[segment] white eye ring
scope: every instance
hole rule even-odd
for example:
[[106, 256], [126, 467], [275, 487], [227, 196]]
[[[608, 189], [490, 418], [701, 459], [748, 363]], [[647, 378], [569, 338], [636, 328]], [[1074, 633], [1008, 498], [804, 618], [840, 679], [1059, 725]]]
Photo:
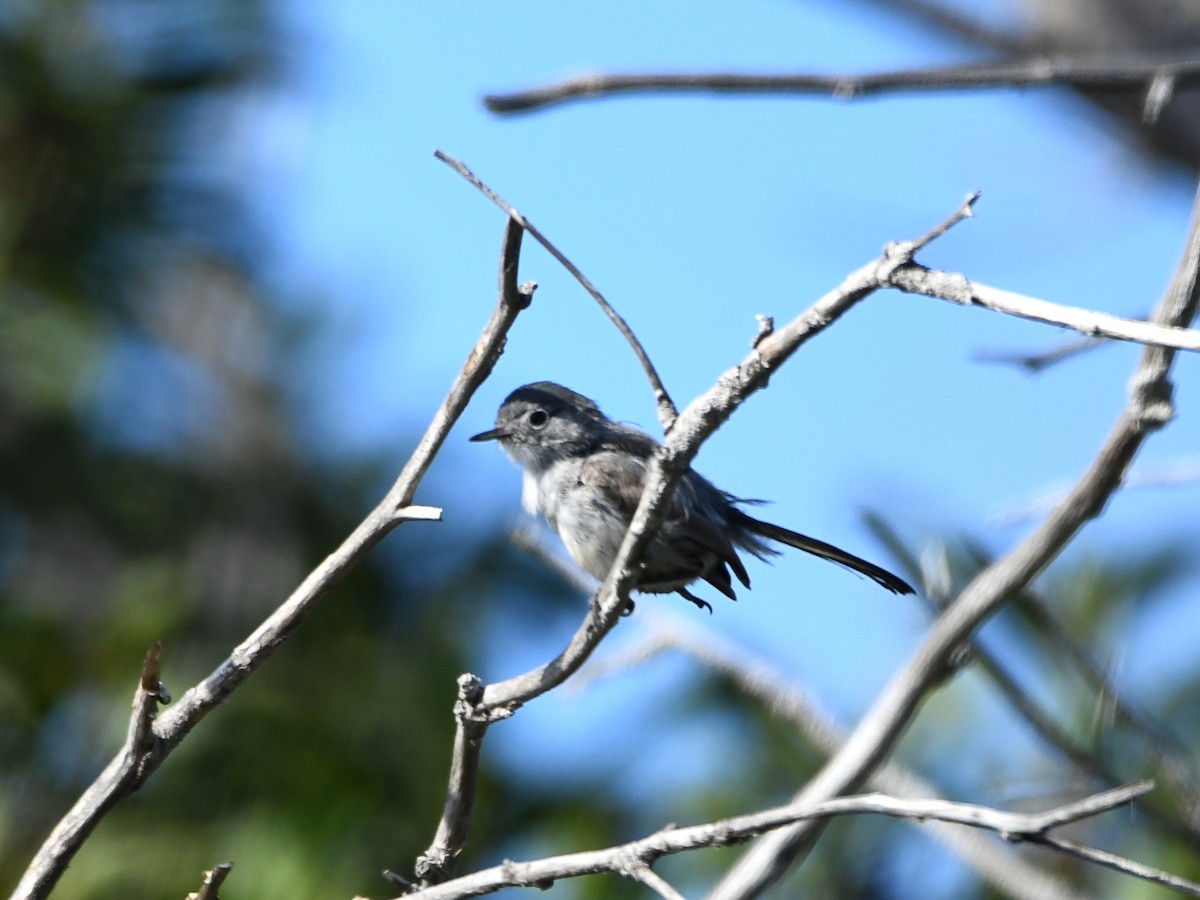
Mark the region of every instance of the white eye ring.
[[533, 427], [539, 429], [545, 427], [549, 420], [549, 416], [544, 409], [534, 409], [529, 413], [528, 418], [529, 424]]

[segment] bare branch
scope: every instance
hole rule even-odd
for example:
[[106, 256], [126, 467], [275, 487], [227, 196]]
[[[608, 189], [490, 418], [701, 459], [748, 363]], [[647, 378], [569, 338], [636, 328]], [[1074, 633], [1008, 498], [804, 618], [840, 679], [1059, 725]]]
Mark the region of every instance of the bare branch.
[[72, 808], [57, 824], [29, 865], [12, 896], [13, 900], [47, 896], [67, 864], [103, 817], [119, 800], [136, 789], [149, 774], [148, 762], [156, 749], [152, 723], [158, 705], [167, 697], [160, 681], [163, 645], [157, 642], [148, 649], [135, 693], [125, 744], [103, 771], [79, 798]]
[[1200, 58], [1179, 56], [1136, 56], [1124, 59], [1084, 57], [1037, 57], [994, 63], [906, 69], [867, 74], [825, 74], [669, 73], [605, 74], [578, 76], [538, 88], [483, 97], [487, 110], [499, 114], [527, 112], [566, 102], [635, 93], [821, 95], [850, 99], [899, 92], [1062, 85], [1093, 91], [1144, 90], [1160, 79], [1170, 79], [1175, 86], [1190, 85], [1200, 78]]
[[953, 227], [965, 219], [974, 217], [974, 206], [981, 196], [981, 191], [974, 191], [967, 195], [960, 207], [946, 219], [928, 232], [905, 246], [904, 251], [910, 260], [915, 253], [946, 233]]
[[1121, 806], [1153, 789], [1150, 782], [1138, 782], [1040, 813], [1023, 814], [945, 800], [908, 800], [877, 793], [832, 799], [813, 804], [797, 803], [697, 826], [663, 829], [642, 839], [606, 849], [564, 855], [526, 862], [509, 862], [403, 896], [412, 900], [447, 900], [484, 895], [508, 887], [549, 887], [555, 880], [605, 872], [627, 874], [649, 866], [661, 857], [695, 849], [740, 843], [753, 836], [797, 822], [822, 820], [844, 815], [882, 815], [919, 821], [934, 820], [993, 831], [1008, 840], [1039, 841], [1051, 828], [1085, 819]]
[[478, 716], [475, 711], [484, 691], [480, 678], [465, 673], [458, 680], [458, 697], [454, 707], [456, 730], [452, 753], [449, 786], [441, 820], [430, 846], [417, 860], [414, 867], [415, 874], [425, 882], [441, 882], [454, 871], [458, 856], [466, 842], [475, 798], [482, 741], [490, 720]]
[[[770, 713], [792, 724], [815, 749], [830, 757], [837, 752], [847, 739], [843, 728], [831, 721], [798, 687], [761, 660], [739, 651], [722, 637], [676, 621], [658, 622], [655, 616], [649, 640], [625, 654], [590, 665], [581, 675], [591, 680], [645, 661], [664, 650], [682, 652], [702, 665], [730, 679], [739, 689], [758, 700]], [[1083, 900], [1063, 879], [1034, 865], [1032, 861], [974, 831], [936, 822], [927, 824], [928, 832], [1004, 894], [1022, 900]], [[867, 780], [870, 788], [901, 798], [937, 798], [939, 788], [905, 767], [889, 759]]]
[[1177, 350], [1200, 351], [1200, 330], [1120, 317], [1100, 312], [1062, 305], [973, 282], [959, 274], [925, 269], [914, 264], [897, 269], [889, 285], [904, 291], [938, 298], [963, 305], [980, 306], [1003, 313], [1072, 329], [1089, 336], [1128, 341]]
[[551, 242], [527, 219], [486, 185], [462, 162], [438, 150], [434, 156], [452, 167], [517, 222], [555, 258], [581, 285], [597, 303], [630, 345], [638, 359], [650, 383], [655, 396], [659, 417], [664, 433], [670, 430], [678, 412], [649, 357], [638, 339], [626, 322], [584, 274]]
[[[529, 305], [533, 287], [516, 287], [515, 275], [521, 241], [521, 224], [511, 218], [507, 221], [501, 260], [501, 293], [493, 314], [422, 439], [386, 496], [348, 538], [307, 576], [298, 588], [203, 681], [189, 689], [175, 704], [167, 708], [148, 731], [146, 723], [159, 694], [140, 684], [129, 741], [54, 829], [31, 862], [12, 899], [45, 898], [88, 834], [108, 810], [152, 773], [199, 722], [229, 696], [290, 635], [321, 598], [340, 580], [341, 576], [402, 521], [438, 519], [441, 510], [412, 504], [413, 495], [430, 463], [472, 395], [491, 370], [502, 351], [507, 334], [520, 311]], [[158, 654], [152, 649], [142, 681], [157, 681]]]
[[[1005, 557], [979, 574], [937, 621], [915, 656], [890, 683], [864, 717], [842, 751], [797, 795], [799, 800], [818, 801], [855, 788], [879, 765], [911, 720], [922, 698], [936, 685], [952, 652], [986, 619], [1041, 572], [1091, 519], [1097, 517], [1118, 487], [1143, 441], [1168, 422], [1173, 414], [1169, 373], [1174, 354], [1169, 348], [1147, 347], [1131, 381], [1128, 404], [1088, 471], [1039, 528]], [[711, 895], [710, 900], [754, 897], [779, 878], [816, 836], [818, 829], [804, 822], [764, 838], [743, 857]], [[1198, 192], [1184, 255], [1169, 291], [1152, 316], [1153, 323], [1185, 328], [1194, 317], [1200, 296], [1200, 196]]]

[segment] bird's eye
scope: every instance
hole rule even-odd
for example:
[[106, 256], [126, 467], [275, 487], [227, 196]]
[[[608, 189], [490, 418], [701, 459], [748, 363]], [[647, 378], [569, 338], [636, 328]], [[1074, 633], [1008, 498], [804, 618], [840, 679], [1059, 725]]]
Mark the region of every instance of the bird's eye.
[[535, 409], [528, 414], [528, 423], [535, 428], [542, 428], [547, 424], [549, 417], [547, 413], [541, 409]]

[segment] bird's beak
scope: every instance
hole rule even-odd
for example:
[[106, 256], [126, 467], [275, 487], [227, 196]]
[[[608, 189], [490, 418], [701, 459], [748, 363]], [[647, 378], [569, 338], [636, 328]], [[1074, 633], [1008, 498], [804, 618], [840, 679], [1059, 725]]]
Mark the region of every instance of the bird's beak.
[[468, 439], [472, 442], [479, 442], [500, 439], [508, 436], [509, 432], [502, 428], [494, 428], [494, 429], [477, 434]]

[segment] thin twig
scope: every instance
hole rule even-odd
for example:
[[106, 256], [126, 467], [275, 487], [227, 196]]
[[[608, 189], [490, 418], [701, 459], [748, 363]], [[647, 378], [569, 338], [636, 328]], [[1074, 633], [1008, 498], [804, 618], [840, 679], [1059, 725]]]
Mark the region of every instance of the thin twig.
[[1039, 841], [1052, 828], [1089, 818], [1121, 806], [1153, 789], [1151, 782], [1138, 782], [1042, 812], [1027, 814], [998, 810], [983, 806], [943, 800], [914, 800], [897, 798], [878, 793], [836, 798], [812, 804], [797, 803], [696, 826], [664, 829], [638, 840], [606, 849], [562, 855], [529, 862], [509, 862], [405, 895], [410, 900], [447, 900], [484, 895], [508, 887], [528, 887], [547, 888], [557, 880], [604, 872], [626, 874], [665, 856], [700, 848], [736, 844], [765, 832], [795, 823], [851, 815], [881, 815], [919, 821], [933, 820], [992, 831], [1009, 840]]
[[668, 432], [673, 424], [678, 412], [647, 353], [627, 323], [585, 275], [547, 238], [523, 215], [499, 196], [462, 162], [439, 150], [433, 155], [454, 169], [517, 222], [557, 260], [581, 285], [603, 310], [632, 348], [648, 379], [654, 392], [658, 414], [664, 433]]
[[1031, 842], [1054, 849], [1067, 855], [1154, 883], [1162, 885], [1192, 896], [1200, 897], [1200, 884], [1183, 879], [1152, 867], [1141, 864], [1129, 859], [1068, 840], [1049, 835], [1042, 835], [1030, 839]]
[[[143, 746], [126, 745], [55, 828], [32, 860], [12, 899], [30, 900], [47, 896], [81, 844], [106, 812], [156, 769], [202, 719], [222, 702], [289, 637], [320, 599], [340, 580], [341, 576], [402, 521], [440, 519], [441, 509], [412, 505], [413, 496], [427, 468], [472, 395], [491, 370], [502, 351], [507, 333], [521, 310], [529, 306], [532, 286], [516, 287], [515, 275], [521, 240], [521, 224], [511, 219], [507, 221], [501, 263], [501, 294], [493, 314], [422, 439], [386, 496], [343, 543], [307, 576], [298, 588], [203, 681], [189, 689], [175, 704], [164, 710], [153, 725], [151, 739]], [[151, 691], [139, 685], [139, 698]]]
[[528, 90], [484, 96], [483, 103], [488, 110], [499, 115], [526, 112], [566, 102], [635, 93], [821, 95], [850, 99], [896, 92], [1062, 85], [1092, 91], [1122, 91], [1148, 88], [1156, 79], [1169, 78], [1177, 85], [1190, 85], [1200, 78], [1200, 61], [1193, 55], [1153, 57], [1139, 56], [1126, 59], [1076, 57], [1036, 57], [1002, 62], [895, 70], [868, 74], [754, 74], [733, 72], [602, 74], [582, 75]]
[[[1147, 347], [1131, 382], [1128, 404], [1086, 474], [1039, 528], [1001, 560], [981, 572], [937, 621], [915, 656], [882, 692], [843, 748], [796, 797], [815, 802], [854, 789], [880, 764], [910, 722], [923, 698], [937, 685], [951, 654], [973, 631], [1043, 570], [1087, 523], [1098, 516], [1121, 482], [1142, 442], [1172, 419], [1170, 369], [1175, 353], [1160, 347]], [[805, 822], [766, 837], [745, 854], [710, 895], [710, 900], [741, 900], [759, 895], [766, 887], [778, 880], [820, 831]], [[1200, 296], [1200, 195], [1198, 191], [1184, 254], [1169, 291], [1152, 316], [1153, 323], [1185, 328], [1193, 319]]]
[[963, 220], [974, 216], [974, 207], [982, 195], [980, 191], [974, 191], [968, 194], [958, 209], [952, 215], [904, 248], [904, 253], [910, 258], [933, 241], [942, 236], [952, 228]]

